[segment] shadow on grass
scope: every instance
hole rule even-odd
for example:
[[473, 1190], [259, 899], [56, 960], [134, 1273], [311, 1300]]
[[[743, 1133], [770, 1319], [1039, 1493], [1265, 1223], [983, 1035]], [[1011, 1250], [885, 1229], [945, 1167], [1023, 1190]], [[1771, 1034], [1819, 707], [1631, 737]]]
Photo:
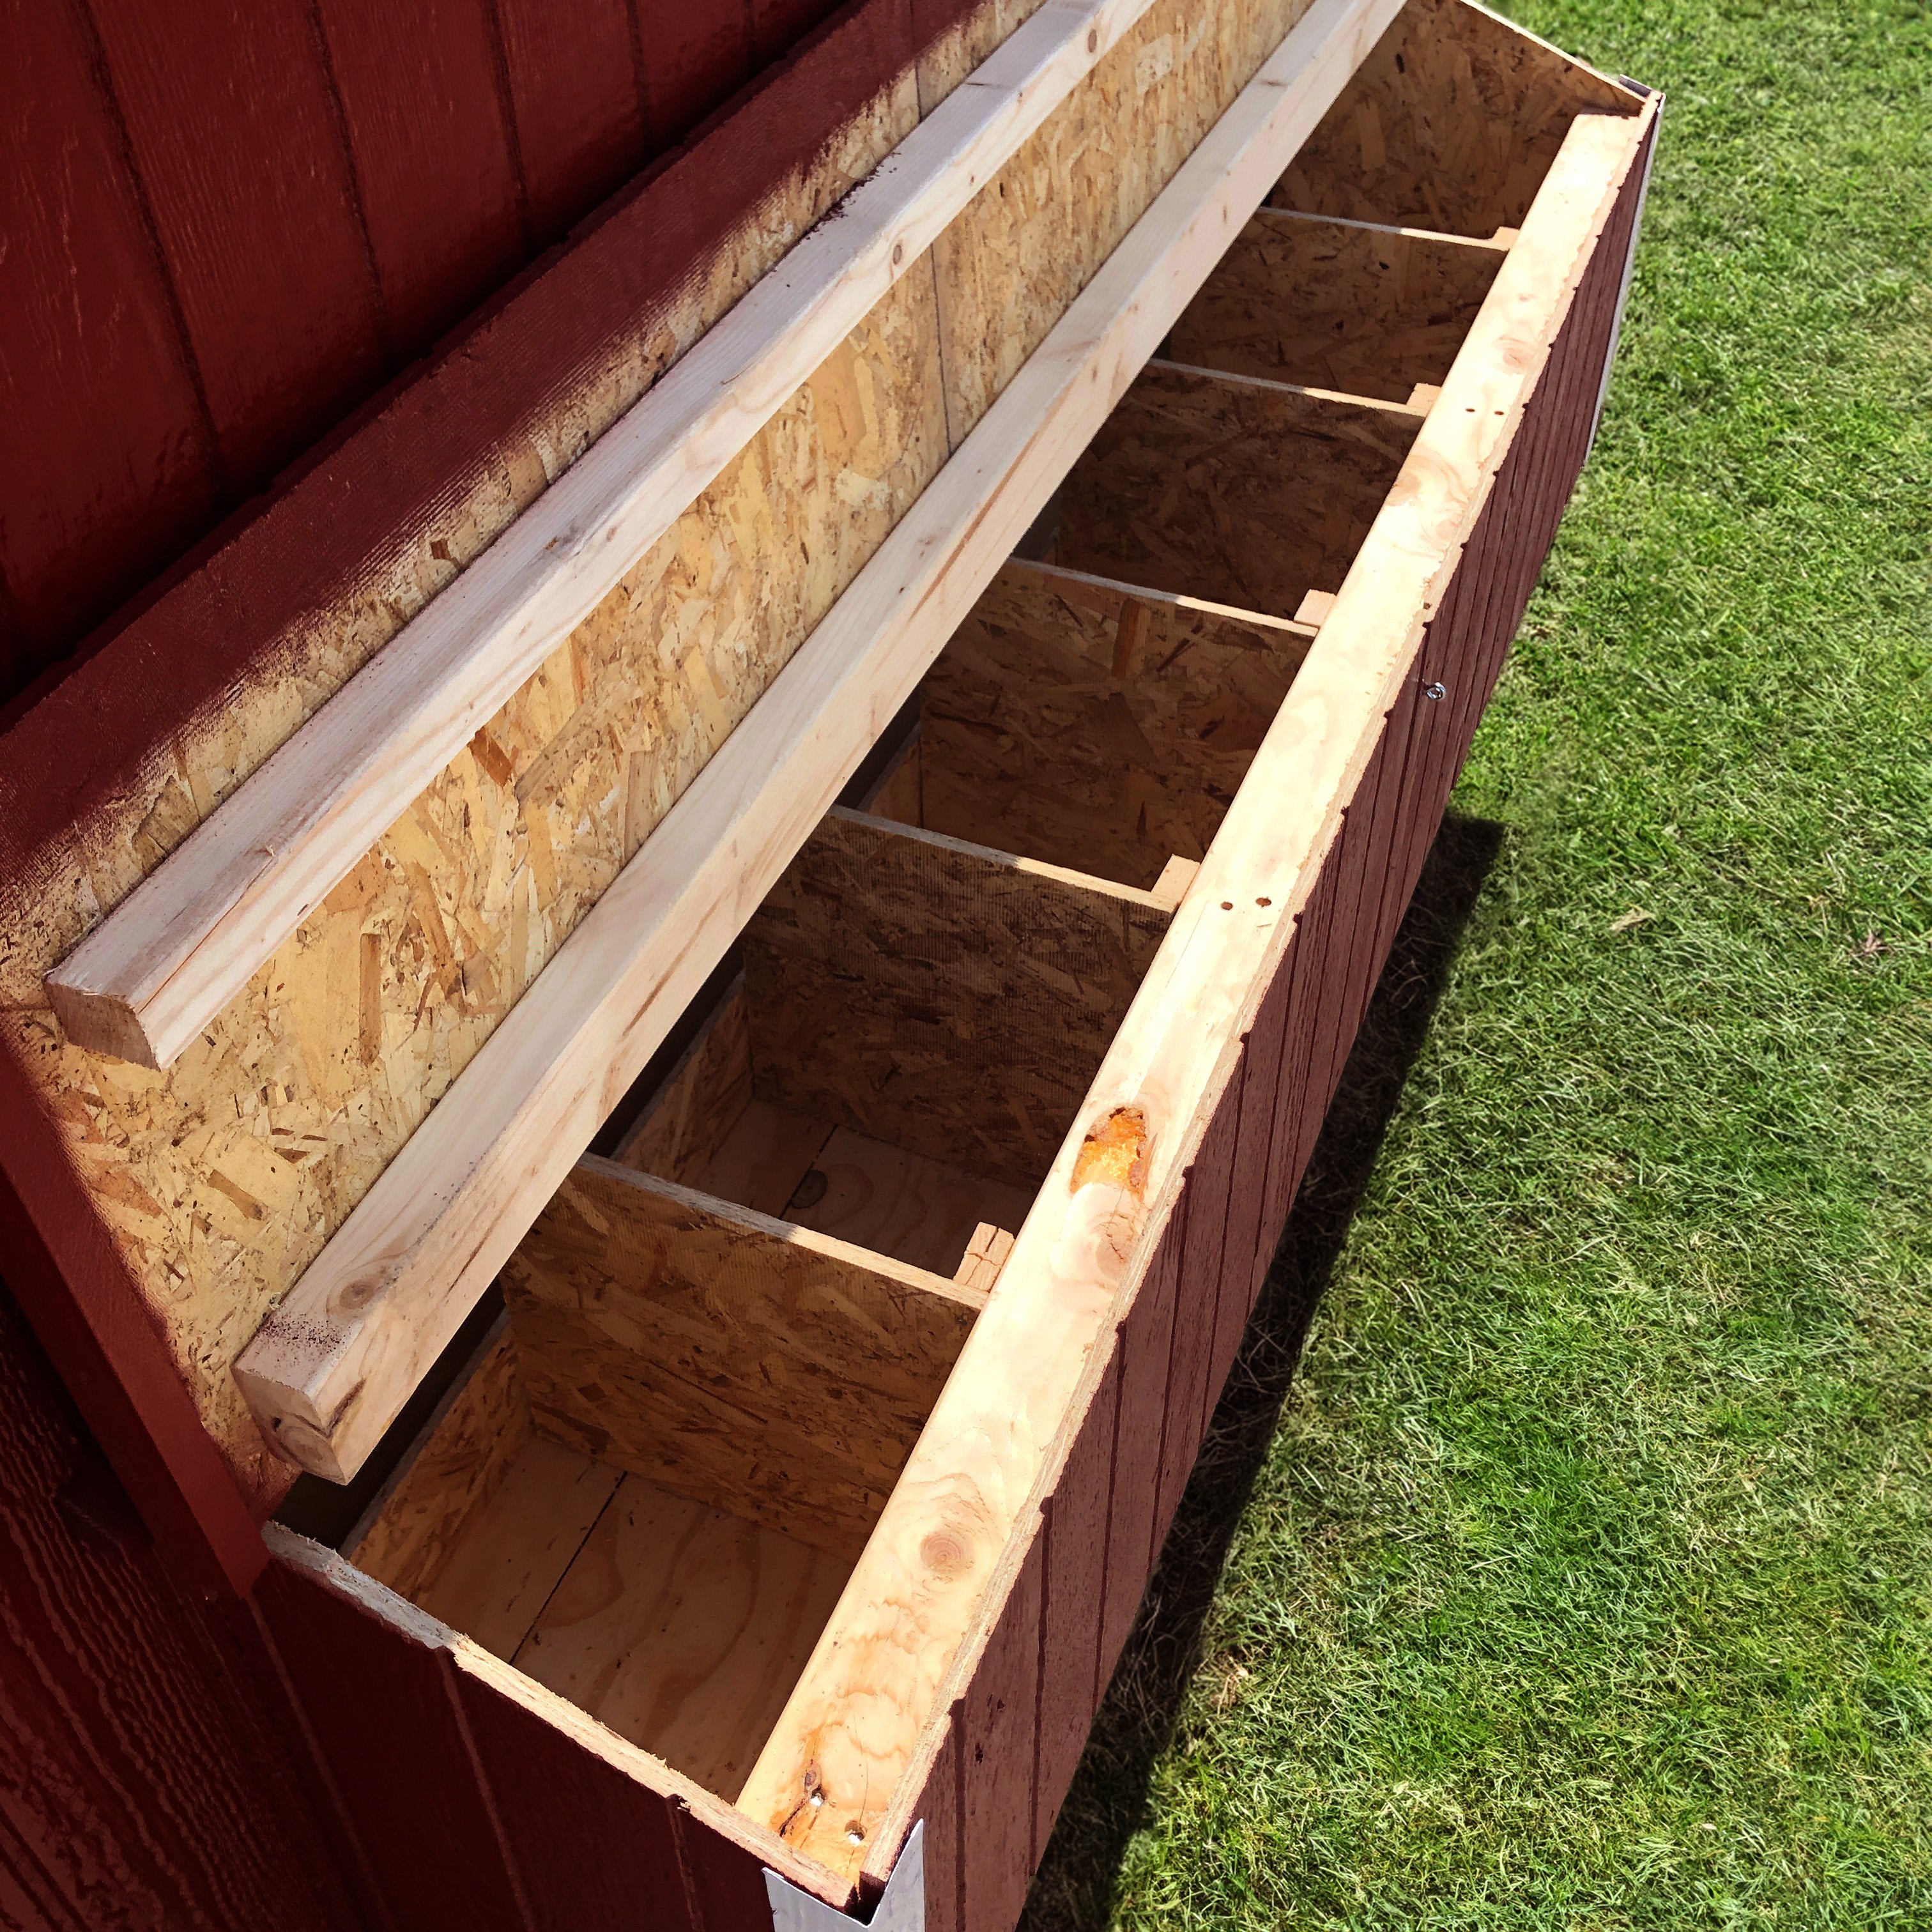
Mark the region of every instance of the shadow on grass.
[[1312, 1318], [1324, 1292], [1478, 896], [1500, 850], [1504, 829], [1489, 821], [1449, 817], [1440, 830], [1353, 1048], [1249, 1328], [1028, 1901], [1022, 1932], [1083, 1932], [1108, 1922], [1129, 1840], [1145, 1820], [1148, 1781], [1201, 1661], [1201, 1634], [1235, 1529], [1276, 1428]]

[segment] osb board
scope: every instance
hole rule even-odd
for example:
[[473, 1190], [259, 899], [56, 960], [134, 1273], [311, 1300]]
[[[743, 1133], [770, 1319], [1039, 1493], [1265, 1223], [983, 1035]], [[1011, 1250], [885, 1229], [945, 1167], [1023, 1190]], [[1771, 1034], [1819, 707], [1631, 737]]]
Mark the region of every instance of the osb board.
[[376, 1518], [358, 1542], [343, 1552], [361, 1568], [402, 1595], [416, 1600], [437, 1579], [471, 1512], [488, 1501], [500, 1488], [531, 1430], [530, 1410], [518, 1369], [514, 1340], [506, 1333], [492, 1344], [426, 1430], [426, 1440], [398, 1478]]
[[749, 1041], [741, 976], [734, 982], [614, 1153], [621, 1165], [685, 1184], [698, 1185], [751, 1098]]
[[536, 1427], [585, 1454], [849, 1559], [855, 1559], [973, 1323], [974, 1303], [934, 1276], [595, 1158], [586, 1160], [530, 1231], [504, 1275], [506, 1293]]
[[285, 1488], [289, 1473], [265, 1448], [229, 1372], [239, 1349], [682, 789], [810, 631], [944, 460], [932, 283], [908, 276], [304, 924], [197, 1044], [164, 1076], [67, 1046], [44, 1006], [9, 1015], [8, 1022], [136, 1277], [147, 1286], [203, 1418], [250, 1493], [267, 1500]]
[[[916, 69], [920, 112], [926, 117], [1042, 4], [1042, 0], [981, 0], [929, 39], [922, 17], [932, 9], [932, 0], [912, 0], [915, 38], [923, 45]], [[958, 14], [963, 10], [940, 0], [946, 12]]]
[[1044, 1174], [1172, 916], [1148, 894], [838, 810], [825, 819], [748, 925], [743, 939], [755, 1094], [791, 1111], [831, 1120], [974, 1173], [1030, 1187]]
[[1311, 0], [1159, 0], [996, 175], [934, 245], [943, 321], [949, 428], [956, 448], [1264, 59], [1306, 11]]
[[1172, 332], [1168, 353], [1175, 362], [1402, 403], [1418, 383], [1440, 386], [1504, 256], [1502, 249], [1462, 243], [1419, 232], [1371, 228], [1262, 210], [1245, 227]]
[[927, 676], [922, 698], [923, 822], [937, 831], [1149, 889], [1173, 855], [1201, 859], [1306, 653], [1312, 634], [1305, 627], [1030, 562], [1004, 566]]
[[1291, 620], [1309, 590], [1336, 592], [1389, 490], [1423, 420], [1422, 412], [1326, 398], [1279, 385], [1157, 363], [1149, 364], [1069, 474], [1052, 561], [1069, 568]]
[[1464, 0], [1411, 0], [1289, 167], [1271, 201], [1284, 208], [1482, 237], [1520, 226], [1576, 113], [1633, 112], [1636, 98], [1580, 64]]
[[834, 1607], [850, 1564], [771, 1528], [749, 1522], [626, 1475], [512, 1660], [528, 1676], [574, 1702], [613, 1732], [655, 1754], [721, 1797], [734, 1798]]

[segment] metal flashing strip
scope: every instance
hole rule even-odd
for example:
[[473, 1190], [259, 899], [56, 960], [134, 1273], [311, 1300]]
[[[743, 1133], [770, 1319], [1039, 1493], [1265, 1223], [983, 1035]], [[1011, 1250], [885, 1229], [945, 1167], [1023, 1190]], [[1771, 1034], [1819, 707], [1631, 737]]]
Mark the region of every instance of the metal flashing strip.
[[922, 1820], [914, 1824], [870, 1921], [861, 1922], [802, 1891], [767, 1868], [764, 1874], [772, 1910], [774, 1932], [844, 1932], [863, 1922], [874, 1932], [925, 1932], [926, 1919]]

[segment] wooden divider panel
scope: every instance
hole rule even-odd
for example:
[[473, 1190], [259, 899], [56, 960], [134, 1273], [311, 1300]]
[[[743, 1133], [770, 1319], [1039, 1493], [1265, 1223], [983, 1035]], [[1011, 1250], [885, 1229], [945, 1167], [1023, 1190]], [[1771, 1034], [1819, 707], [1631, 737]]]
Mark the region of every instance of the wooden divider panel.
[[1201, 858], [1312, 640], [1311, 627], [1050, 566], [1016, 560], [1004, 567], [926, 678], [922, 710], [922, 822], [930, 829], [1151, 889], [1172, 856]]
[[1414, 442], [1424, 412], [1401, 406], [1338, 400], [1283, 385], [1156, 361], [1150, 363], [1070, 472], [1064, 492], [1054, 563], [1292, 620], [1309, 590], [1338, 590]]
[[1249, 223], [1172, 332], [1169, 354], [1181, 363], [1406, 404], [1418, 384], [1440, 386], [1507, 252], [1493, 244], [1460, 241], [1423, 231], [1324, 219], [1264, 208]]
[[835, 1121], [969, 1171], [1031, 1186], [1045, 1173], [1168, 926], [1172, 908], [1141, 891], [841, 809], [830, 814], [746, 928], [743, 938], [755, 1092], [782, 1106]]
[[602, 1160], [587, 1156], [527, 1236], [505, 1274], [506, 1293], [536, 1427], [597, 1460], [645, 1475], [657, 1485], [850, 1559], [856, 1558], [984, 1299], [922, 1270]]
[[1575, 116], [1580, 112], [1630, 114], [1637, 98], [1550, 46], [1466, 0], [1410, 0], [1283, 176], [1273, 201], [1282, 207], [1481, 237], [1521, 224]]

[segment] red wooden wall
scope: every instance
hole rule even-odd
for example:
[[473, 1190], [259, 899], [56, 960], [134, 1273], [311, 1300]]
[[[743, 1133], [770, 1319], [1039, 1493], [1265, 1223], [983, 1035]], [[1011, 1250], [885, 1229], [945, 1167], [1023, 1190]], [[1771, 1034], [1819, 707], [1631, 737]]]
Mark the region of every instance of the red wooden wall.
[[838, 0], [0, 0], [0, 702], [26, 683], [543, 249], [834, 10]]

